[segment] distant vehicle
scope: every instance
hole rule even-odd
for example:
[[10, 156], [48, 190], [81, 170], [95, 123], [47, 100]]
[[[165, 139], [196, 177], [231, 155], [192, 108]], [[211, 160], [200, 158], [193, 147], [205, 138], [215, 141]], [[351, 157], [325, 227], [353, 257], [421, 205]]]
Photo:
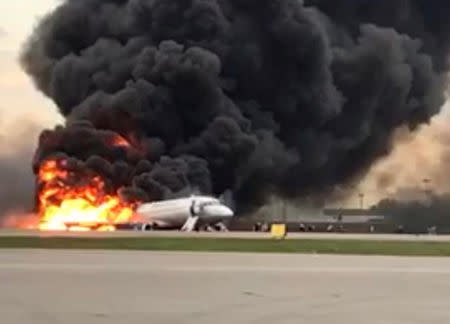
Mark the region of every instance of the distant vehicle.
[[143, 222], [141, 230], [168, 229], [178, 229], [189, 232], [194, 230], [201, 226], [205, 226], [211, 228], [214, 226], [220, 227], [220, 230], [226, 230], [224, 223], [234, 216], [234, 212], [219, 199], [208, 196], [191, 196], [191, 197], [168, 200], [142, 204], [136, 210], [137, 215]]

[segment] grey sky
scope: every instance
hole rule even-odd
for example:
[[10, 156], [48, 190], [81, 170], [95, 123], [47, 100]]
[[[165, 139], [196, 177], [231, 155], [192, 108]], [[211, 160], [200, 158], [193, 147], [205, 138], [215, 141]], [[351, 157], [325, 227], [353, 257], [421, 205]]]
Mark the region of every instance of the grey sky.
[[[1, 39], [0, 46], [0, 101], [1, 103], [0, 114], [3, 120], [8, 119], [11, 121], [20, 119], [22, 115], [34, 119], [37, 124], [43, 127], [52, 126], [62, 119], [57, 114], [53, 103], [37, 91], [27, 75], [22, 70], [19, 64], [18, 59], [19, 54], [25, 40], [30, 34], [40, 18], [53, 9], [60, 1], [56, 0], [17, 0], [15, 1], [0, 1], [0, 12], [6, 13], [2, 17], [0, 32]], [[8, 129], [0, 129], [0, 136], [10, 133]]]
[[26, 0], [0, 1], [0, 11], [2, 15], [0, 30], [0, 178], [3, 183], [9, 183], [0, 192], [0, 221], [6, 212], [24, 210], [32, 204], [33, 178], [31, 170], [31, 161], [40, 131], [44, 128], [52, 127], [62, 120], [53, 103], [37, 91], [27, 75], [22, 70], [18, 61], [18, 57], [24, 42], [31, 33], [39, 18], [54, 8], [58, 1], [54, 0]]

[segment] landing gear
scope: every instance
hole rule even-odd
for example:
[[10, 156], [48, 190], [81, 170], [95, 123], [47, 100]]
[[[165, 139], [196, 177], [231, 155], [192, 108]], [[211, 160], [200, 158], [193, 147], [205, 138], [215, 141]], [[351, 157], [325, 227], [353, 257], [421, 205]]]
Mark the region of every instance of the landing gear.
[[208, 232], [227, 232], [229, 231], [227, 227], [221, 222], [218, 223], [213, 225], [206, 225], [202, 226], [201, 230]]
[[137, 230], [146, 231], [151, 231], [156, 229], [156, 226], [151, 224], [142, 224], [136, 228]]
[[223, 232], [229, 232], [229, 231], [225, 224], [221, 222], [220, 222], [216, 224], [215, 227], [218, 231]]

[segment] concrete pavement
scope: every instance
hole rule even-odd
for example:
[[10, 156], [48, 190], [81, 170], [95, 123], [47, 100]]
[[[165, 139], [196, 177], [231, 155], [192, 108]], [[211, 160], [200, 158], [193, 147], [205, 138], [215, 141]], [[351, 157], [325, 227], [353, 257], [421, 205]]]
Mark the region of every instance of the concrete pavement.
[[352, 324], [450, 323], [450, 310], [447, 303], [450, 298], [450, 259], [438, 258], [416, 258], [308, 255], [181, 253], [104, 251], [0, 250], [0, 315], [5, 323], [25, 324], [80, 323], [229, 323], [301, 323], [316, 324], [339, 323]]

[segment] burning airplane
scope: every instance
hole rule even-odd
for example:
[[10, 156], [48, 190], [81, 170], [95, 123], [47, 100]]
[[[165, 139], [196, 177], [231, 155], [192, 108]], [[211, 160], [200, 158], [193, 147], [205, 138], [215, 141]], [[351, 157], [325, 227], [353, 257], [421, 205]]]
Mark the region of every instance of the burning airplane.
[[114, 225], [119, 223], [130, 222], [134, 214], [134, 205], [125, 203], [116, 195], [107, 193], [105, 189], [105, 183], [100, 177], [92, 174], [85, 174], [75, 180], [71, 179], [81, 175], [67, 169], [67, 160], [58, 160], [50, 159], [42, 163], [38, 174], [39, 190], [38, 214], [40, 218], [39, 230], [72, 230], [81, 231], [88, 230], [93, 228], [99, 231], [111, 231], [115, 230]]
[[209, 224], [214, 225], [230, 219], [234, 215], [233, 211], [219, 200], [212, 197], [197, 196], [143, 204], [137, 202], [131, 203], [124, 202], [119, 195], [107, 192], [104, 181], [98, 175], [92, 174], [81, 175], [68, 168], [67, 159], [50, 159], [41, 164], [38, 177], [39, 181], [38, 213], [40, 220], [38, 227], [40, 231], [87, 231], [91, 230], [102, 231], [115, 231], [117, 226], [138, 223], [142, 224], [142, 229], [147, 230], [159, 228], [176, 228], [186, 231], [192, 231], [200, 224]]
[[445, 99], [449, 29], [442, 1], [394, 1], [262, 0], [256, 1], [132, 0], [66, 0], [40, 22], [24, 49], [21, 59], [25, 71], [31, 76], [39, 90], [54, 101], [66, 120], [65, 124], [41, 133], [33, 165], [37, 181], [37, 206], [43, 228], [61, 228], [71, 223], [108, 223], [102, 230], [112, 229], [109, 224], [131, 220], [137, 204], [188, 196], [195, 191], [207, 196], [218, 196], [231, 190], [237, 210], [247, 213], [261, 207], [273, 194], [287, 199], [300, 199], [306, 195], [326, 196], [337, 185], [343, 185], [363, 176], [373, 163], [390, 152], [394, 130], [404, 126], [415, 129], [438, 113]]

